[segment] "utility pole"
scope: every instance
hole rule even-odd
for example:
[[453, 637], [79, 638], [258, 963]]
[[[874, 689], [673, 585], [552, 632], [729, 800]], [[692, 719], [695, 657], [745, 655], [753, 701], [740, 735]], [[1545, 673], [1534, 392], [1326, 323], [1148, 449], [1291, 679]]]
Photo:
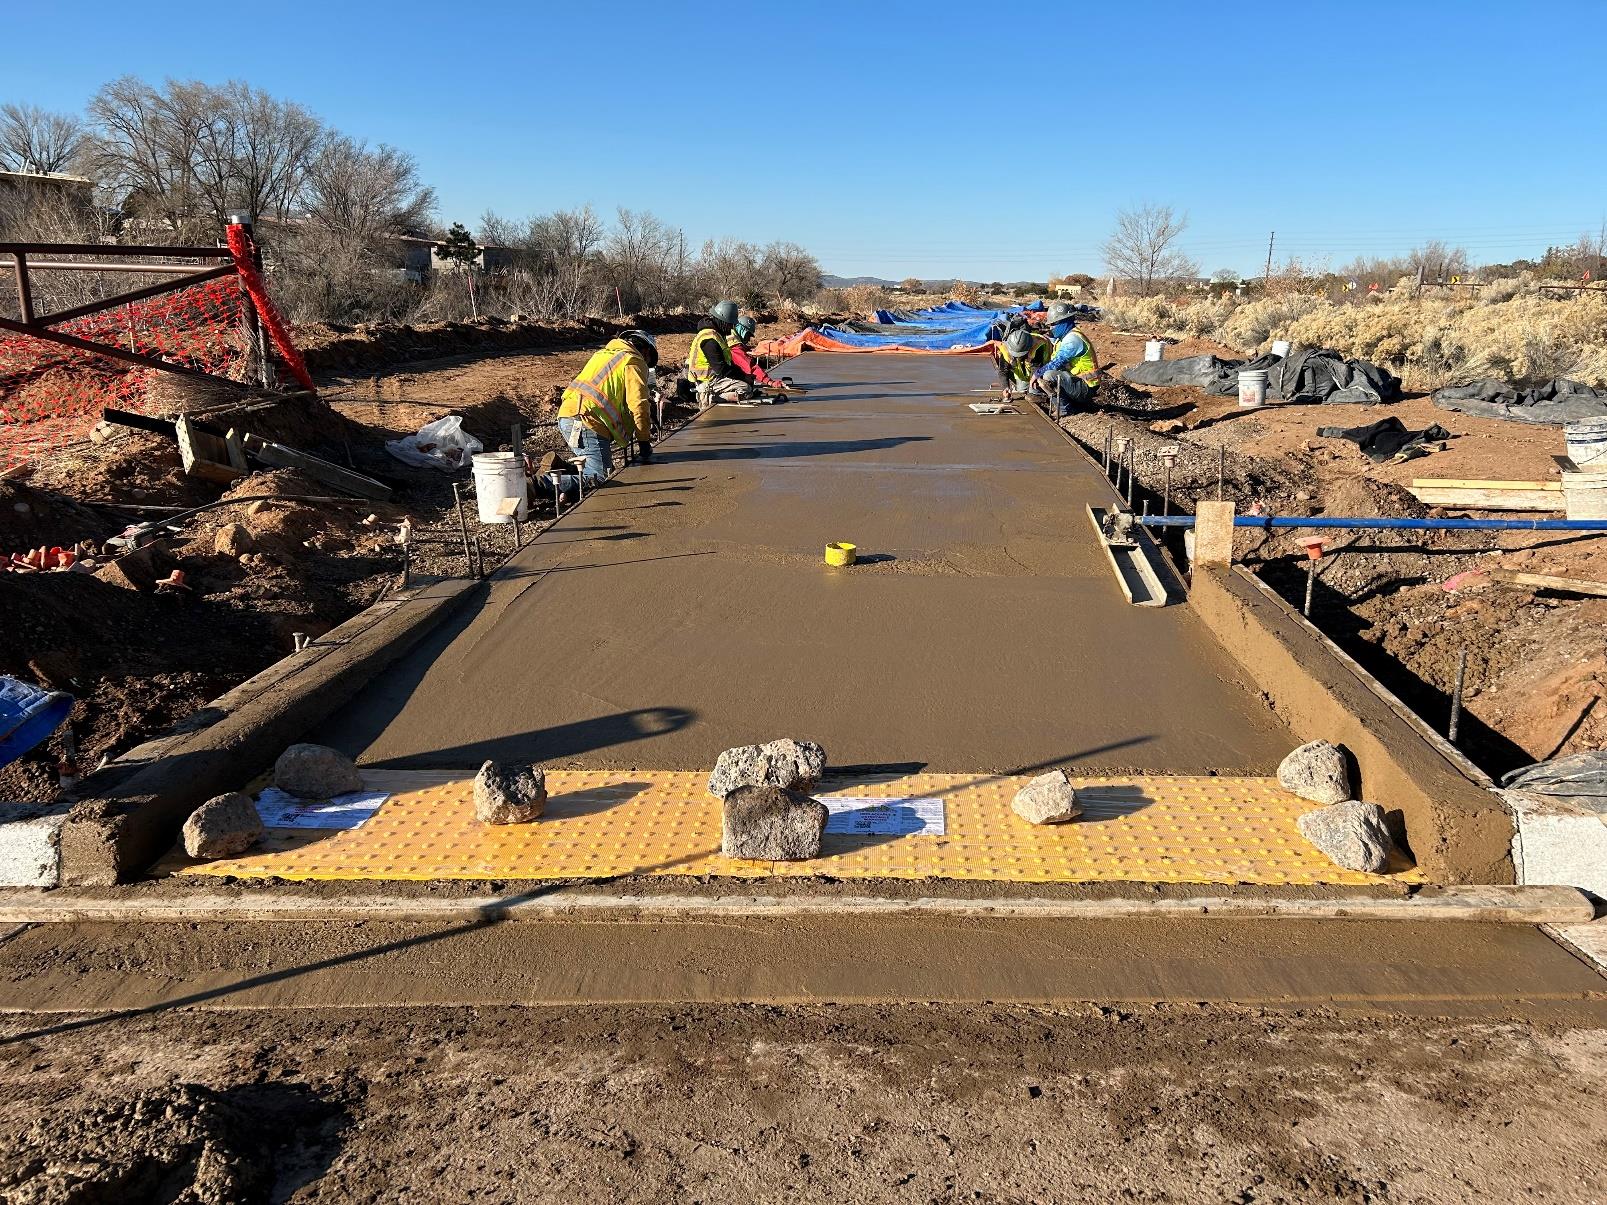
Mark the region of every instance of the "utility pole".
[[1270, 275], [1272, 266], [1273, 254], [1273, 250], [1275, 239], [1275, 231], [1269, 232], [1269, 242], [1264, 275], [1264, 289], [1270, 285]]

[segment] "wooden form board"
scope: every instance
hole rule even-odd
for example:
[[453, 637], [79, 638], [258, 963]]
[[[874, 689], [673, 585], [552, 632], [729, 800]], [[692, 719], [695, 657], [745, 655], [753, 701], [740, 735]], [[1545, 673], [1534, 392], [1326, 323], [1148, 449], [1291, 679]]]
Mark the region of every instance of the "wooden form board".
[[1565, 508], [1561, 482], [1547, 481], [1436, 479], [1414, 479], [1408, 489], [1416, 499], [1427, 505], [1466, 509], [1560, 512]]

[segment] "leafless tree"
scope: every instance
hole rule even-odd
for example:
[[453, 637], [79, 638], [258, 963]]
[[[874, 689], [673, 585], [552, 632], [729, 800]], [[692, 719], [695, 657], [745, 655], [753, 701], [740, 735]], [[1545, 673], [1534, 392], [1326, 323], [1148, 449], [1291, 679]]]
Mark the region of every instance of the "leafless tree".
[[1198, 275], [1198, 266], [1174, 246], [1187, 228], [1187, 216], [1175, 213], [1171, 206], [1147, 203], [1134, 209], [1124, 209], [1118, 213], [1116, 228], [1102, 247], [1106, 265], [1114, 276], [1134, 282], [1140, 295], [1148, 296], [1156, 282]]
[[822, 275], [818, 260], [801, 246], [791, 242], [775, 241], [764, 248], [758, 267], [762, 286], [771, 299], [777, 302], [801, 302], [814, 296], [820, 288]]
[[0, 169], [19, 172], [62, 173], [76, 166], [85, 145], [85, 128], [81, 119], [73, 115], [48, 111], [32, 105], [9, 103], [0, 107]]
[[238, 81], [216, 88], [203, 88], [194, 99], [205, 111], [198, 142], [196, 168], [207, 216], [220, 225], [231, 210], [243, 209], [253, 216], [287, 220], [299, 205], [303, 185], [326, 135], [317, 117], [295, 103], [281, 101]]
[[1420, 268], [1424, 280], [1431, 283], [1448, 281], [1452, 276], [1464, 273], [1469, 269], [1468, 253], [1462, 247], [1449, 247], [1438, 239], [1429, 241], [1410, 252], [1406, 258], [1406, 271], [1416, 273]]
[[662, 306], [672, 290], [674, 269], [678, 246], [684, 242], [681, 232], [670, 227], [649, 213], [633, 211], [622, 207], [617, 211], [617, 224], [604, 244], [609, 270], [625, 302], [634, 310]]

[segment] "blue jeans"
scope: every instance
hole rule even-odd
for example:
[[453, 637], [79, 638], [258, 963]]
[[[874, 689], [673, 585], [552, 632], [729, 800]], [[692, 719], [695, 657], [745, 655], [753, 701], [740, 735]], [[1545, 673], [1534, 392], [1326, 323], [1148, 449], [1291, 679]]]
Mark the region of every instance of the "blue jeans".
[[612, 465], [612, 441], [599, 435], [578, 418], [561, 417], [558, 421], [560, 433], [571, 450], [581, 462], [584, 481], [589, 485], [606, 479]]

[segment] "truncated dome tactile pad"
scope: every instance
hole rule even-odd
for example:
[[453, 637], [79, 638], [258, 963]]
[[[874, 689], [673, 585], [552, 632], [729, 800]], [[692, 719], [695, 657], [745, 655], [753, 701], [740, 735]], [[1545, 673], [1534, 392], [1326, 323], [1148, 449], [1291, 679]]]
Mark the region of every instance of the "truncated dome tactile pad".
[[[942, 800], [945, 835], [827, 834], [821, 858], [799, 863], [747, 862], [721, 856], [721, 804], [706, 792], [706, 773], [650, 771], [552, 771], [546, 776], [551, 795], [545, 817], [531, 824], [491, 827], [474, 819], [471, 779], [418, 773], [368, 771], [368, 785], [394, 793], [370, 819], [348, 832], [270, 830], [260, 849], [244, 856], [193, 866], [178, 856], [167, 867], [185, 874], [317, 880], [554, 879], [655, 875], [1003, 880], [1029, 882], [1129, 881], [1242, 884], [1365, 884], [1381, 877], [1338, 869], [1301, 838], [1294, 820], [1312, 805], [1288, 794], [1271, 779], [1149, 776], [1074, 778], [1085, 814], [1072, 823], [1036, 827], [1017, 818], [1009, 803], [1026, 778], [970, 774], [919, 774], [871, 779], [827, 779], [816, 795]], [[1422, 881], [1404, 862], [1388, 877], [1405, 882]]]

